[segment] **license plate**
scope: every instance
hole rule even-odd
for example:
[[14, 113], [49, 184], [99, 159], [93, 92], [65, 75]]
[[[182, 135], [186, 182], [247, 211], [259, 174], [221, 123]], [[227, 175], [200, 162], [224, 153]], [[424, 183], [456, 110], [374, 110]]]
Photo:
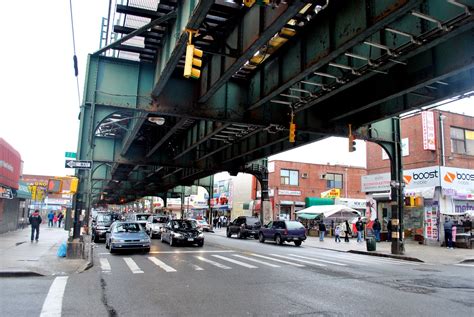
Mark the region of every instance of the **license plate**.
[[192, 238], [188, 238], [187, 241], [194, 241], [194, 239]]

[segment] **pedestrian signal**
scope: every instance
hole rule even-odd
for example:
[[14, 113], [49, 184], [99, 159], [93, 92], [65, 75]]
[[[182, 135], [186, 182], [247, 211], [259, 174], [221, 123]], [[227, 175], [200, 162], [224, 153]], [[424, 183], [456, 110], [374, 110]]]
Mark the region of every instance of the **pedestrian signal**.
[[62, 180], [60, 179], [49, 179], [48, 182], [48, 192], [51, 193], [61, 193], [62, 191]]
[[200, 78], [200, 76], [201, 72], [199, 68], [202, 66], [202, 61], [203, 51], [195, 48], [195, 46], [191, 44], [187, 45], [186, 53], [184, 71], [184, 77], [187, 78], [191, 77], [196, 79]]
[[355, 136], [353, 135], [349, 135], [349, 152], [352, 152], [356, 151], [356, 145]]
[[295, 142], [296, 124], [292, 123], [290, 123], [289, 138], [289, 142], [293, 143]]

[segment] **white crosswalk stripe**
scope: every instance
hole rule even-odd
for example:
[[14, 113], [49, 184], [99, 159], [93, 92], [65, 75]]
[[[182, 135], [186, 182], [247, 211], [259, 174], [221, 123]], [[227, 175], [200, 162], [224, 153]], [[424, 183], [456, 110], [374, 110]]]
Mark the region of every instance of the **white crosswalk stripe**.
[[425, 263], [393, 259], [391, 258], [386, 258], [373, 256], [353, 254], [349, 253], [345, 253], [340, 255], [331, 254], [329, 257], [333, 258], [339, 261], [346, 261], [352, 264], [357, 264], [353, 262], [359, 262], [363, 264], [387, 264], [408, 265], [412, 265], [417, 266], [425, 264]]
[[102, 271], [102, 272], [106, 273], [110, 273], [111, 271], [111, 267], [109, 261], [105, 258], [100, 258], [100, 263]]
[[236, 254], [233, 254], [234, 257], [237, 257], [248, 260], [249, 261], [265, 265], [271, 267], [278, 268], [281, 266], [273, 264], [262, 261], [248, 257]]
[[123, 258], [123, 259], [126, 263], [129, 268], [132, 272], [133, 274], [137, 274], [144, 273], [138, 266], [132, 258]]
[[253, 256], [262, 258], [273, 261], [290, 265], [298, 267], [305, 267], [305, 265], [294, 263], [286, 261], [280, 259], [276, 259], [271, 257], [261, 255], [253, 253], [251, 255]]
[[293, 257], [284, 256], [276, 254], [270, 254], [270, 255], [287, 259], [304, 263], [313, 265], [322, 267], [326, 267], [326, 265], [324, 264], [318, 263], [313, 261], [309, 261], [300, 259], [292, 258]]
[[317, 261], [325, 263], [332, 264], [340, 266], [347, 266], [347, 264], [345, 264], [337, 262], [330, 261], [317, 258], [312, 257], [298, 256], [300, 255], [289, 254], [289, 255], [297, 258], [301, 258], [304, 259]]
[[176, 269], [175, 269], [170, 266], [169, 266], [160, 260], [155, 257], [148, 257], [149, 260], [167, 272], [176, 272]]
[[218, 255], [212, 255], [212, 256], [220, 259], [226, 261], [239, 265], [244, 267], [251, 268], [258, 268], [258, 267], [236, 260], [222, 256]]
[[190, 265], [194, 268], [194, 270], [198, 271], [202, 271], [205, 270], [201, 267], [197, 265], [193, 264]]
[[469, 267], [473, 267], [474, 269], [474, 264], [453, 264], [456, 266]]
[[210, 264], [223, 269], [231, 269], [233, 268], [224, 265], [220, 263], [207, 259], [200, 256], [196, 256], [196, 258], [202, 261]]

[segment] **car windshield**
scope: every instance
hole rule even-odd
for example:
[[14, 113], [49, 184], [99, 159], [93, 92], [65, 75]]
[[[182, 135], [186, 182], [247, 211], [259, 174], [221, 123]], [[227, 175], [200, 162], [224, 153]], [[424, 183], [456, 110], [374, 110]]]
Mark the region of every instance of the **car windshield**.
[[148, 214], [137, 214], [136, 216], [136, 220], [139, 221], [147, 220], [150, 215]]
[[250, 225], [260, 225], [260, 220], [259, 222], [258, 218], [247, 218], [247, 224]]
[[184, 220], [182, 221], [173, 221], [172, 226], [176, 229], [195, 229], [196, 227], [196, 222], [194, 221], [188, 220]]
[[151, 222], [156, 223], [165, 223], [167, 222], [167, 218], [165, 217], [153, 217], [153, 221]]
[[301, 229], [305, 227], [300, 223], [301, 222], [296, 221], [288, 221], [286, 222], [287, 228], [288, 229]]
[[99, 214], [97, 217], [97, 221], [100, 222], [111, 222], [112, 220], [112, 216], [109, 214]]
[[121, 223], [116, 225], [114, 232], [122, 233], [120, 232], [139, 232], [142, 230], [140, 225], [136, 223]]

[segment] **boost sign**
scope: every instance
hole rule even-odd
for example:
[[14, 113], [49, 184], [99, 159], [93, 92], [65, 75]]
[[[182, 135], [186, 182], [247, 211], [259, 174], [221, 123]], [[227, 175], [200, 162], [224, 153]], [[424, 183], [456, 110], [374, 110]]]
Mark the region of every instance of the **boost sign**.
[[438, 166], [434, 166], [432, 167], [421, 168], [419, 169], [405, 170], [404, 173], [403, 178], [407, 188], [433, 187], [440, 185], [440, 175]]
[[474, 192], [474, 170], [464, 169], [445, 167], [440, 167], [441, 181], [441, 186], [444, 188], [463, 189], [468, 192], [470, 191]]

